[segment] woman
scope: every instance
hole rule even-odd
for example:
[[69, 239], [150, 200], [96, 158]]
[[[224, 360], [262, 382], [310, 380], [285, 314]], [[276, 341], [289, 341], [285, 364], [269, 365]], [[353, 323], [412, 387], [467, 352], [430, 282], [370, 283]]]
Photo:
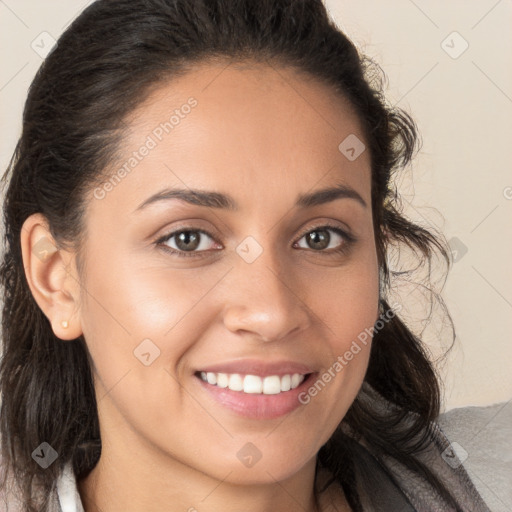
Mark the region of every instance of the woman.
[[428, 263], [437, 253], [448, 261], [447, 249], [436, 236], [402, 216], [392, 185], [392, 173], [410, 161], [416, 147], [415, 124], [405, 112], [387, 107], [369, 62], [333, 24], [320, 0], [241, 1], [99, 0], [86, 9], [60, 39], [33, 81], [24, 111], [23, 132], [5, 179], [8, 183], [4, 210], [7, 247], [1, 271], [4, 289], [1, 428], [5, 499], [21, 510], [150, 511], [207, 510], [488, 511], [462, 466], [445, 462], [450, 444], [435, 423], [439, 410], [439, 384], [420, 340], [400, 320], [401, 303], [387, 303], [392, 284], [386, 256], [393, 245], [409, 245]]

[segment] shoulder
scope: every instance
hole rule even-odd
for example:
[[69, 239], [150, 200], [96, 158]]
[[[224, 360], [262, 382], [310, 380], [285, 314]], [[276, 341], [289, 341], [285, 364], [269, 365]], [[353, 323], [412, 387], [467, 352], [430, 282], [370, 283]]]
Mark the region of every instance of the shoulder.
[[477, 407], [473, 406], [457, 408], [440, 415], [438, 422], [439, 426], [450, 441], [452, 450], [458, 455], [453, 465], [463, 465], [482, 497], [492, 510], [512, 510], [512, 490], [510, 486], [510, 475], [512, 475], [512, 449], [510, 443], [512, 436], [512, 400], [488, 406]]
[[[430, 442], [415, 456], [417, 460], [425, 465], [429, 470], [446, 487], [457, 503], [457, 510], [464, 512], [490, 512], [489, 508], [477, 489], [465, 466], [462, 454], [454, 448], [454, 444], [449, 440], [437, 421], [431, 423]], [[448, 511], [453, 510], [433, 488], [428, 481], [419, 474], [400, 464], [391, 457], [382, 457], [380, 461], [388, 474], [400, 490], [406, 497], [415, 510], [431, 510]]]
[[[396, 450], [381, 447], [359, 436], [354, 451], [354, 468], [356, 475], [356, 481], [361, 484], [357, 491], [366, 505], [365, 510], [451, 511], [453, 508], [434, 486], [435, 479], [441, 483], [450, 495], [458, 512], [490, 512], [489, 507], [475, 486], [464, 465], [464, 461], [459, 459], [454, 447], [440, 425], [440, 418], [427, 424], [419, 422], [416, 414], [398, 410], [401, 414], [393, 415], [393, 405], [367, 385], [363, 390], [365, 399], [370, 404], [367, 409], [376, 410], [383, 418], [390, 417], [394, 423], [389, 422], [390, 436], [396, 437]], [[386, 505], [382, 509], [383, 499]]]

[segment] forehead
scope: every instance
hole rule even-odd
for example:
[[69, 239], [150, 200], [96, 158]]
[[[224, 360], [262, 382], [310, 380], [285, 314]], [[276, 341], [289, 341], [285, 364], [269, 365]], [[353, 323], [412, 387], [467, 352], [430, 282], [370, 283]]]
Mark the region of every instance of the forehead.
[[[167, 82], [156, 84], [146, 100], [128, 116], [127, 123], [134, 128], [147, 131], [158, 124], [169, 120], [170, 114], [181, 109], [191, 97], [196, 99], [200, 108], [195, 110], [195, 118], [200, 113], [203, 121], [211, 121], [213, 115], [219, 132], [229, 128], [259, 131], [264, 124], [269, 134], [284, 126], [288, 129], [280, 135], [313, 136], [328, 133], [340, 135], [348, 129], [358, 133], [363, 138], [360, 121], [351, 103], [342, 95], [335, 92], [334, 88], [304, 72], [290, 67], [280, 67], [276, 64], [256, 62], [230, 62], [216, 60], [195, 66], [184, 75]], [[300, 126], [294, 123], [301, 120]]]
[[356, 160], [347, 158], [345, 141], [358, 144], [357, 151], [364, 147], [364, 138], [358, 117], [349, 102], [327, 85], [296, 70], [263, 63], [211, 62], [196, 66], [193, 70], [154, 89], [137, 109], [128, 116], [126, 122], [129, 127], [121, 147], [120, 157], [110, 171], [115, 172], [124, 166], [123, 179], [109, 195], [118, 197], [119, 201], [132, 203], [166, 185], [224, 191], [232, 188], [242, 204], [256, 195], [278, 198], [298, 195], [313, 188], [343, 183], [356, 189], [370, 204], [370, 169], [369, 152], [364, 150]]

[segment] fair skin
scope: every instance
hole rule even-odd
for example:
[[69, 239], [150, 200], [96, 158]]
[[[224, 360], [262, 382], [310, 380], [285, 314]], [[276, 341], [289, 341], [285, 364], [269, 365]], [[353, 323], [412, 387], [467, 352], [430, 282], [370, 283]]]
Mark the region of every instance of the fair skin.
[[[85, 275], [77, 274], [74, 251], [59, 249], [43, 261], [32, 254], [32, 247], [44, 237], [53, 240], [41, 214], [30, 216], [22, 228], [22, 245], [25, 270], [32, 293], [63, 344], [83, 334], [94, 364], [93, 370], [102, 442], [101, 458], [91, 473], [78, 484], [86, 512], [178, 511], [245, 512], [316, 510], [313, 488], [316, 454], [341, 421], [361, 386], [368, 363], [369, 343], [306, 405], [278, 400], [294, 390], [264, 396], [257, 407], [243, 397], [239, 411], [227, 405], [218, 387], [200, 380], [200, 372], [209, 368], [242, 365], [245, 373], [276, 375], [281, 364], [304, 365], [305, 391], [347, 350], [360, 332], [372, 326], [378, 317], [378, 268], [371, 211], [371, 175], [368, 149], [352, 162], [337, 147], [351, 133], [364, 140], [358, 120], [348, 104], [327, 86], [288, 69], [256, 64], [242, 68], [211, 63], [198, 66], [194, 71], [155, 90], [127, 120], [130, 128], [113, 171], [122, 166], [156, 128], [192, 96], [198, 105], [158, 142], [138, 164], [100, 199], [91, 196], [86, 212]], [[178, 199], [156, 201], [137, 211], [139, 205], [164, 188], [200, 189], [227, 194], [238, 204], [239, 211], [194, 205]], [[366, 205], [352, 196], [304, 207], [295, 206], [298, 196], [341, 184], [357, 193]], [[186, 251], [187, 245], [175, 236], [157, 246], [156, 240], [184, 228], [205, 230], [191, 257], [181, 257], [164, 250]], [[249, 236], [263, 249], [250, 264], [236, 249]], [[151, 340], [143, 352], [159, 349], [159, 356], [146, 366], [133, 353], [146, 338]], [[339, 510], [350, 510], [341, 491], [331, 495]], [[352, 234], [356, 241], [351, 245], [325, 223]], [[330, 240], [319, 250], [310, 234]], [[252, 243], [241, 247], [251, 255], [259, 248]], [[237, 397], [256, 395], [233, 390]], [[292, 403], [291, 410], [278, 409], [284, 403]]]

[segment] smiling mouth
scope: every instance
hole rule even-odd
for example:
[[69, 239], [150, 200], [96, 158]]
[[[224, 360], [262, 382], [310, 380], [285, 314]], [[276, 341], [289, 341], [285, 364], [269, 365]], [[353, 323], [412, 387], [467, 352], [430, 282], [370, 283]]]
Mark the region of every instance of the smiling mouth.
[[276, 395], [287, 392], [296, 388], [312, 374], [301, 374], [297, 373], [281, 375], [271, 375], [262, 377], [257, 375], [233, 373], [200, 372], [196, 372], [196, 376], [203, 381], [213, 386], [220, 388], [224, 388], [246, 394], [253, 394]]

